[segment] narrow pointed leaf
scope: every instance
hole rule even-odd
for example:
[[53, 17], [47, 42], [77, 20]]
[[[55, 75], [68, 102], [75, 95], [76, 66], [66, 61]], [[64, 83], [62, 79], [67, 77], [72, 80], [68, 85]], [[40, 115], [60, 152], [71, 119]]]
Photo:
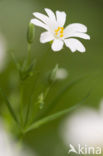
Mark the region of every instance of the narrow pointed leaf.
[[1, 88], [0, 87], [0, 92], [5, 102], [5, 104], [6, 104], [11, 115], [15, 121], [16, 122], [18, 123], [18, 120], [12, 107], [10, 103], [7, 98], [3, 92]]
[[70, 108], [64, 110], [51, 115], [43, 118], [37, 121], [32, 124], [30, 124], [32, 125], [28, 127], [25, 131], [25, 133], [26, 133], [34, 129], [38, 128], [43, 125], [49, 122], [59, 118], [64, 115], [70, 112], [75, 109], [79, 106], [88, 98], [89, 94], [87, 94], [82, 100], [80, 103], [75, 105]]
[[65, 94], [66, 93], [71, 89], [77, 84], [86, 78], [87, 77], [81, 77], [77, 79], [72, 81], [73, 82], [69, 83], [61, 90], [60, 91], [56, 97], [57, 98], [53, 98], [55, 99], [50, 103], [49, 103], [47, 107], [46, 105], [46, 107], [42, 112], [40, 115], [39, 114], [37, 118], [40, 118], [44, 116], [45, 114], [50, 112], [58, 103]]
[[22, 80], [28, 79], [26, 78], [30, 77], [31, 73], [33, 74], [33, 71], [32, 71], [35, 65], [35, 62], [32, 62], [26, 70], [22, 71], [21, 70], [21, 74]]
[[12, 58], [15, 64], [18, 71], [20, 71], [20, 64], [17, 60], [15, 56], [13, 51], [11, 52], [10, 53]]
[[28, 132], [34, 129], [38, 128], [44, 124], [56, 119], [66, 114], [67, 113], [68, 113], [77, 107], [78, 106], [74, 106], [74, 107], [67, 109], [65, 109], [65, 110], [54, 114], [46, 117], [40, 120], [38, 120], [38, 121], [33, 123], [30, 127], [25, 130], [25, 132]]

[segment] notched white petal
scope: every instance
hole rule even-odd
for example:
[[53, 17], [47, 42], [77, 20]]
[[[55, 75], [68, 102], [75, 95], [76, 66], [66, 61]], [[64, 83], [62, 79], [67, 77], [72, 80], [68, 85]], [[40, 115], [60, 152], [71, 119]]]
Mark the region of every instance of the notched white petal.
[[63, 12], [59, 11], [56, 11], [56, 16], [58, 25], [62, 27], [63, 27], [66, 21], [66, 13], [62, 11]]
[[72, 52], [78, 51], [81, 52], [85, 52], [86, 50], [84, 46], [80, 41], [76, 39], [71, 38], [69, 39], [65, 39], [64, 41], [67, 47], [70, 48]]
[[85, 32], [83, 33], [87, 32], [87, 27], [85, 25], [78, 23], [74, 23], [69, 25], [65, 28], [64, 32], [66, 33], [67, 32]]
[[51, 31], [54, 31], [57, 27], [58, 26], [57, 23], [56, 18], [54, 13], [51, 9], [45, 8], [45, 10], [48, 16], [49, 20], [49, 29], [50, 27]]
[[40, 21], [36, 19], [32, 19], [31, 22], [32, 23], [37, 26], [41, 27], [47, 30], [49, 29], [47, 25]]
[[45, 10], [47, 14], [49, 17], [50, 18], [53, 20], [56, 20], [54, 12], [50, 9], [46, 8], [45, 9]]
[[37, 18], [44, 22], [44, 23], [48, 24], [48, 22], [49, 18], [45, 15], [41, 13], [35, 12], [32, 14]]
[[37, 18], [32, 19], [31, 22], [32, 23], [37, 26], [41, 27], [47, 30], [47, 32], [42, 33], [40, 37], [40, 42], [43, 43], [49, 42], [53, 40], [54, 40], [51, 47], [53, 51], [60, 51], [63, 47], [64, 41], [66, 45], [66, 46], [70, 48], [72, 52], [75, 52], [77, 50], [81, 52], [85, 52], [85, 48], [82, 43], [78, 40], [73, 38], [73, 37], [77, 37], [89, 40], [90, 38], [90, 37], [87, 33], [86, 35], [87, 29], [88, 28], [84, 25], [79, 23], [75, 23], [68, 25], [64, 30], [64, 25], [66, 21], [66, 13], [62, 11], [56, 11], [56, 16], [54, 13], [51, 9], [45, 8], [45, 13], [46, 11], [47, 15], [41, 14], [43, 13], [35, 12], [32, 14]]
[[79, 32], [66, 32], [68, 33], [64, 33], [64, 38], [77, 37], [82, 38], [88, 40], [90, 40], [90, 36], [87, 34]]
[[61, 50], [63, 47], [64, 42], [62, 40], [56, 39], [55, 39], [52, 44], [51, 49], [52, 47], [52, 50], [56, 52]]
[[48, 32], [43, 32], [40, 37], [40, 42], [43, 43], [49, 42], [53, 40], [54, 39], [54, 35], [53, 37], [52, 33]]

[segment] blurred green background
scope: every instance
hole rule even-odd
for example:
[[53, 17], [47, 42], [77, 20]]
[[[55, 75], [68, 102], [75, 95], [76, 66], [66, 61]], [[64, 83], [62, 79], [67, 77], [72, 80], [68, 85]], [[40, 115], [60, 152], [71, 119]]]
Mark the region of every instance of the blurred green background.
[[[40, 34], [43, 30], [40, 28], [35, 27], [35, 37], [34, 42], [32, 48], [32, 56], [38, 60], [38, 70], [40, 71], [40, 75], [38, 85], [38, 90], [45, 82], [41, 79], [43, 79], [42, 74], [46, 75], [46, 72], [53, 68], [57, 63], [62, 67], [66, 68], [69, 73], [69, 77], [64, 81], [58, 84], [51, 92], [50, 98], [52, 99], [57, 92], [63, 87], [63, 85], [74, 80], [78, 77], [84, 75], [88, 75], [88, 78], [81, 82], [70, 90], [70, 92], [66, 93], [60, 101], [52, 111], [53, 112], [69, 107], [80, 101], [89, 91], [90, 95], [84, 104], [86, 105], [98, 108], [100, 100], [103, 98], [103, 0], [51, 0], [53, 1], [47, 0], [0, 0], [0, 33], [5, 37], [7, 44], [7, 52], [8, 62], [4, 71], [0, 73], [0, 85], [5, 91], [5, 92], [9, 97], [14, 98], [14, 103], [17, 103], [18, 97], [16, 100], [15, 96], [18, 96], [18, 86], [19, 80], [17, 72], [16, 72], [14, 63], [13, 63], [8, 50], [13, 49], [15, 50], [15, 54], [17, 58], [22, 60], [27, 54], [27, 45], [26, 36], [28, 24], [31, 18], [33, 12], [40, 12], [45, 13], [43, 8], [50, 8], [54, 11], [59, 10], [67, 12], [67, 20], [66, 24], [73, 23], [81, 23], [85, 24], [88, 28], [88, 33], [91, 37], [90, 41], [81, 40], [84, 44], [86, 48], [86, 53], [81, 54], [80, 52], [71, 53], [69, 49], [64, 47], [64, 49], [58, 53], [54, 53], [51, 49], [49, 44], [40, 44], [39, 39]], [[24, 139], [25, 144], [29, 146], [33, 150], [40, 156], [67, 156], [68, 148], [63, 143], [59, 133], [60, 124], [63, 119], [64, 118], [51, 122], [27, 134]], [[34, 78], [32, 81], [26, 84], [25, 92], [28, 96], [32, 93], [29, 90], [33, 81], [34, 85], [35, 83]], [[1, 98], [0, 107], [0, 112], [5, 115], [4, 110], [4, 104]]]

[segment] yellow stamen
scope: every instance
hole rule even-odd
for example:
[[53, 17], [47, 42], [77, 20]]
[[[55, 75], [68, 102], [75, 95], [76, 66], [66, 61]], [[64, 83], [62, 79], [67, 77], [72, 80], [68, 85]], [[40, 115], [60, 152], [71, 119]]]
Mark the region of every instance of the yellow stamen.
[[54, 31], [57, 33], [58, 31], [58, 29]]
[[63, 34], [61, 34], [60, 37], [63, 37]]
[[63, 30], [61, 30], [60, 33], [63, 33]]
[[59, 37], [63, 37], [64, 35], [63, 34], [64, 32], [64, 28], [63, 27], [59, 27], [55, 30], [55, 34], [56, 36], [59, 35]]

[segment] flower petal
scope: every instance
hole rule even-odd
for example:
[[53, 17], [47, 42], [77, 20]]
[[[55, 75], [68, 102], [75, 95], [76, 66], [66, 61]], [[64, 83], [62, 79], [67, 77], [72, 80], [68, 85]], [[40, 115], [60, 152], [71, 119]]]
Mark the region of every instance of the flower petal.
[[64, 42], [62, 40], [56, 39], [55, 39], [52, 44], [52, 47], [51, 47], [53, 51], [60, 51], [63, 47]]
[[64, 33], [64, 38], [75, 37], [79, 37], [85, 39], [90, 40], [90, 36], [88, 34], [77, 32], [71, 32], [73, 33], [69, 32], [68, 33]]
[[57, 25], [58, 27], [55, 15], [53, 11], [49, 9], [45, 8], [45, 10], [47, 14], [49, 17], [49, 27], [52, 31], [53, 33], [56, 28], [57, 30]]
[[87, 27], [85, 25], [78, 23], [75, 23], [68, 25], [64, 30], [65, 35], [67, 32], [87, 32]]
[[75, 52], [77, 50], [81, 52], [85, 52], [85, 48], [82, 43], [78, 40], [76, 39], [71, 38], [69, 39], [65, 39], [64, 41], [67, 47], [71, 49], [72, 52]]
[[37, 18], [44, 22], [45, 24], [49, 24], [48, 23], [49, 18], [45, 15], [41, 13], [35, 12], [32, 14]]
[[66, 13], [64, 12], [56, 11], [56, 14], [58, 26], [63, 27], [65, 23], [66, 19]]
[[36, 19], [32, 19], [31, 22], [32, 23], [37, 26], [41, 27], [47, 30], [49, 29], [47, 25]]
[[43, 43], [49, 42], [53, 40], [54, 39], [54, 35], [53, 37], [52, 33], [48, 32], [43, 32], [40, 37], [40, 42]]
[[56, 18], [54, 13], [51, 9], [45, 8], [45, 10], [50, 19], [56, 21]]

